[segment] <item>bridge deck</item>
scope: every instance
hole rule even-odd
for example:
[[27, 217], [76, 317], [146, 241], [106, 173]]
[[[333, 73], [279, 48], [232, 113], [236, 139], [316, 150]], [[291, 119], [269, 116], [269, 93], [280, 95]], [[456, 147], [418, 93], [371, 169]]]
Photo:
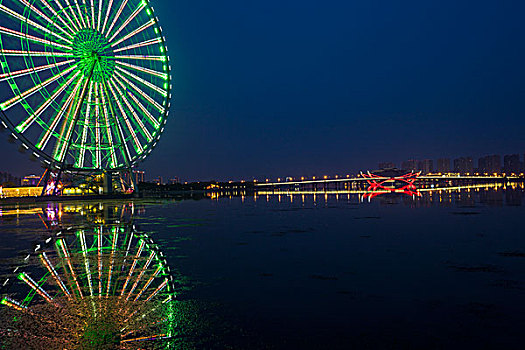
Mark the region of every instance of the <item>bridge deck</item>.
[[[370, 179], [362, 177], [354, 177], [352, 178], [322, 179], [310, 180], [275, 182], [269, 182], [257, 183], [254, 185], [258, 187], [269, 186], [295, 185], [308, 184], [326, 184], [330, 183], [353, 182], [366, 182]], [[435, 180], [449, 181], [456, 180], [472, 180], [495, 181], [500, 181], [505, 179], [510, 180], [523, 180], [523, 177], [514, 176], [510, 177], [496, 176], [451, 176], [429, 175], [416, 177], [416, 181]], [[375, 177], [373, 181], [382, 181], [392, 179], [388, 177]]]

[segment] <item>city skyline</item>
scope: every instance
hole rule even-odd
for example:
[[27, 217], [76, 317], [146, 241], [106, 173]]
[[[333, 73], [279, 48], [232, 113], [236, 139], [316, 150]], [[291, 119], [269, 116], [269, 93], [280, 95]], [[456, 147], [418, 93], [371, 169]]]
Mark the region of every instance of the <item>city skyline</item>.
[[[136, 182], [147, 182], [168, 183], [218, 181], [245, 181], [256, 180], [260, 181], [269, 178], [273, 178], [291, 176], [295, 177], [306, 176], [330, 176], [352, 174], [357, 174], [361, 171], [371, 170], [385, 168], [397, 168], [405, 170], [422, 170], [423, 173], [441, 172], [458, 173], [472, 173], [476, 172], [485, 173], [521, 173], [525, 172], [525, 152], [523, 153], [497, 154], [481, 155], [477, 157], [471, 156], [465, 156], [441, 157], [433, 158], [423, 157], [420, 159], [404, 157], [405, 159], [397, 162], [391, 161], [380, 161], [374, 166], [343, 171], [336, 173], [329, 173], [320, 169], [316, 172], [307, 174], [303, 173], [297, 173], [279, 174], [272, 176], [251, 176], [243, 178], [236, 178], [232, 176], [225, 178], [183, 178], [176, 174], [159, 175], [158, 173], [151, 173], [145, 168], [140, 167], [133, 170], [136, 178]], [[38, 176], [44, 171], [43, 167], [41, 172], [27, 172], [19, 174], [7, 171], [0, 172], [2, 179], [12, 177], [15, 182], [19, 183], [26, 177]], [[488, 164], [479, 164], [482, 162], [488, 162]]]

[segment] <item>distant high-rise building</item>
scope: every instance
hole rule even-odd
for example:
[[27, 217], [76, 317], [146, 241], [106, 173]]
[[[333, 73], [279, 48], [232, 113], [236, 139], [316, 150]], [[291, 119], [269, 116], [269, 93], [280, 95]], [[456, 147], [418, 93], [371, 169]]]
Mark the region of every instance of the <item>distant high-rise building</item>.
[[455, 173], [466, 174], [472, 174], [474, 171], [472, 157], [459, 157], [461, 158], [454, 159], [453, 164], [454, 162], [454, 171]]
[[501, 171], [501, 156], [499, 155], [490, 155], [479, 158], [478, 163], [478, 172], [483, 173], [491, 174], [494, 173], [500, 173]]
[[418, 167], [417, 160], [408, 160], [403, 162], [402, 163], [402, 170], [411, 171], [416, 171]]
[[163, 185], [163, 180], [162, 176], [158, 176], [154, 181], [157, 185]]
[[520, 171], [520, 161], [519, 154], [514, 154], [510, 155], [506, 155], [504, 156], [503, 167], [503, 171], [507, 174], [513, 174], [511, 173], [518, 174]]
[[382, 162], [378, 164], [379, 169], [395, 168], [395, 163], [389, 162]]
[[427, 174], [432, 172], [433, 170], [433, 161], [430, 159], [426, 159], [424, 160], [418, 161], [418, 165], [417, 170], [422, 172], [422, 174]]
[[437, 172], [442, 173], [449, 173], [451, 169], [451, 163], [450, 158], [441, 158], [437, 160]]
[[175, 184], [179, 184], [180, 182], [180, 178], [177, 176], [174, 177], [169, 180], [169, 184], [173, 185]]

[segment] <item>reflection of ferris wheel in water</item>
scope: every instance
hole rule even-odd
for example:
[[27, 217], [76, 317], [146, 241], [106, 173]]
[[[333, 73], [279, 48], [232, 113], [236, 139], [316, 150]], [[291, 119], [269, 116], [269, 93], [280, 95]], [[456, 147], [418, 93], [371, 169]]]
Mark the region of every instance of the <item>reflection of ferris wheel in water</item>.
[[3, 126], [11, 130], [13, 138], [20, 141], [23, 148], [32, 152], [33, 156], [40, 159], [55, 177], [63, 171], [98, 172], [107, 171], [114, 172], [129, 171], [133, 165], [147, 156], [155, 146], [166, 123], [170, 97], [170, 68], [165, 40], [152, 8], [147, 0], [16, 0], [0, 1], [0, 62], [2, 71], [0, 75], [0, 116]]
[[9, 293], [0, 298], [0, 305], [5, 306], [0, 333], [10, 348], [61, 349], [65, 348], [98, 349], [172, 348], [176, 332], [174, 299], [176, 295], [170, 271], [163, 254], [148, 236], [135, 230], [132, 224], [107, 224], [83, 228], [58, 231], [40, 244], [24, 258], [24, 264], [14, 270], [15, 277], [8, 278]]

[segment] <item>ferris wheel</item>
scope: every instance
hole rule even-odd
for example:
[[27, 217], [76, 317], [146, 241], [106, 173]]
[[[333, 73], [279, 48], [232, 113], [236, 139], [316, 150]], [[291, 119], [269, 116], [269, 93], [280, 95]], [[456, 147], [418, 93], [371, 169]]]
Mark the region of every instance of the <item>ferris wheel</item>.
[[43, 162], [48, 169], [98, 171], [102, 170], [119, 171], [127, 170], [146, 157], [156, 145], [164, 129], [170, 105], [171, 91], [170, 66], [165, 39], [149, 0], [0, 0], [0, 117], [3, 127], [10, 129], [12, 138], [21, 142], [21, 147]]

